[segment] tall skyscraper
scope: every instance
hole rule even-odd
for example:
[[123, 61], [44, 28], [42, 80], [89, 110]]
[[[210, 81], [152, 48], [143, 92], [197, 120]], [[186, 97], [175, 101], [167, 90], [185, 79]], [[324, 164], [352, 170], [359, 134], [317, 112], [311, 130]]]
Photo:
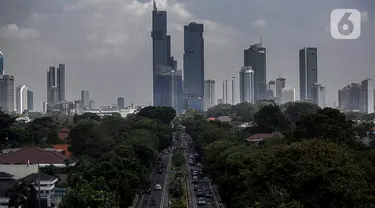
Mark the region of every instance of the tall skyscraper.
[[182, 70], [176, 70], [172, 72], [173, 79], [172, 94], [172, 98], [173, 106], [175, 109], [177, 114], [181, 114], [183, 112], [184, 106], [184, 96], [183, 87]]
[[228, 104], [235, 105], [235, 77], [230, 78], [226, 79], [223, 82], [223, 102], [224, 104]]
[[254, 71], [253, 71], [251, 66], [244, 66], [246, 67], [242, 67], [239, 73], [240, 91], [240, 101], [241, 103], [246, 102], [251, 103], [255, 103], [254, 90]]
[[283, 104], [289, 102], [294, 102], [295, 100], [295, 89], [293, 88], [284, 88], [282, 89], [281, 98], [281, 103]]
[[363, 101], [359, 104], [361, 104], [361, 109], [360, 107], [361, 112], [366, 113], [373, 113], [374, 111], [374, 93], [373, 95], [374, 89], [374, 85], [372, 80], [368, 78], [361, 82], [361, 101]]
[[30, 90], [28, 90], [27, 93], [27, 109], [30, 111], [34, 110], [33, 109], [33, 92]]
[[[165, 99], [165, 94], [172, 91], [167, 87], [172, 87], [171, 83], [166, 83], [165, 78], [166, 80], [165, 74], [171, 73], [171, 71], [177, 67], [177, 63], [171, 55], [171, 39], [169, 35], [167, 35], [167, 15], [166, 11], [158, 11], [155, 0], [153, 1], [152, 22], [152, 32], [151, 32], [153, 51], [153, 106], [171, 106], [169, 98], [168, 101], [162, 100]], [[163, 84], [167, 84], [169, 86], [164, 86]], [[165, 92], [166, 89], [169, 92]]]
[[0, 75], [0, 107], [2, 111], [5, 111], [12, 112], [15, 110], [14, 105], [14, 76], [8, 75]]
[[65, 64], [59, 64], [59, 67], [57, 69], [57, 79], [58, 97], [58, 101], [64, 101], [66, 100], [65, 93]]
[[300, 92], [300, 100], [303, 101], [311, 101], [312, 99], [312, 89], [314, 85], [314, 84], [318, 83], [318, 76], [317, 55], [317, 48], [311, 47], [307, 47], [299, 50], [299, 70]]
[[19, 114], [23, 113], [24, 110], [27, 110], [28, 99], [27, 94], [27, 89], [26, 85], [18, 85], [16, 88], [16, 112]]
[[275, 95], [277, 99], [281, 100], [282, 90], [282, 89], [286, 87], [286, 78], [280, 77], [276, 79], [276, 91]]
[[312, 94], [311, 101], [318, 105], [318, 106], [322, 108], [326, 107], [326, 94], [325, 87], [324, 87], [321, 85], [316, 83], [316, 84], [313, 85], [312, 90]]
[[[204, 40], [203, 35], [204, 29], [203, 24], [193, 22], [184, 26], [184, 50], [183, 59], [184, 81], [184, 91], [187, 99], [194, 98], [192, 99], [199, 98], [204, 99], [204, 72], [205, 74], [204, 65]], [[203, 110], [203, 106], [201, 106], [201, 110]]]
[[262, 46], [264, 45], [260, 43], [252, 45], [249, 49], [244, 50], [244, 66], [251, 66], [253, 71], [254, 71], [254, 82], [255, 82], [254, 86], [254, 91], [255, 101], [265, 99], [269, 98], [268, 97], [267, 89], [266, 68], [266, 48]]
[[125, 107], [125, 102], [123, 97], [118, 97], [117, 100], [117, 107], [121, 109], [124, 109]]
[[81, 110], [88, 110], [89, 108], [89, 100], [90, 102], [89, 96], [89, 92], [86, 88], [85, 90], [82, 90], [81, 93], [81, 100], [80, 104]]
[[276, 95], [276, 84], [275, 80], [270, 80], [268, 83], [268, 91], [269, 99], [274, 99]]
[[3, 54], [0, 50], [0, 75], [4, 75], [4, 59]]
[[215, 80], [205, 80], [204, 83], [205, 90], [204, 95], [204, 110], [206, 111], [210, 108], [214, 106], [215, 106]]
[[56, 87], [57, 89], [56, 82], [56, 71], [55, 67], [50, 66], [47, 72], [47, 103], [50, 104], [54, 103], [58, 101], [56, 98]]
[[173, 95], [173, 88], [172, 90], [173, 84], [173, 71], [171, 67], [169, 66], [157, 66], [157, 73], [154, 80], [157, 87], [155, 91], [154, 101], [154, 105], [157, 106], [173, 107], [172, 99]]
[[223, 104], [223, 99], [222, 98], [218, 98], [217, 101], [217, 105], [222, 104]]

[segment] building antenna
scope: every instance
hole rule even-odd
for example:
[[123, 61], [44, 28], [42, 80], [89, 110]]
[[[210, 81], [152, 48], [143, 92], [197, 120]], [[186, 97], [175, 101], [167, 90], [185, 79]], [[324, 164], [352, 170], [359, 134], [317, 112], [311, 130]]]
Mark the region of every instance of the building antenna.
[[260, 43], [263, 44], [263, 37], [260, 38]]

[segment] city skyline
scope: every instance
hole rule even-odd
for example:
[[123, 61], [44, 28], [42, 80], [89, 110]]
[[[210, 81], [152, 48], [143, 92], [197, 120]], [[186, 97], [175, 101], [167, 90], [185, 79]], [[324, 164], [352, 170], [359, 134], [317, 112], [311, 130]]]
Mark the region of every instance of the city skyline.
[[[41, 109], [41, 102], [45, 99], [44, 70], [50, 65], [65, 63], [68, 70], [66, 76], [67, 100], [75, 100], [78, 89], [89, 88], [99, 105], [110, 102], [120, 94], [137, 103], [147, 105], [152, 99], [150, 66], [152, 66], [150, 32], [150, 13], [152, 6], [150, 1], [137, 3], [130, 1], [108, 3], [103, 10], [98, 10], [104, 3], [99, 1], [95, 4], [91, 2], [85, 4], [72, 0], [63, 3], [53, 2], [45, 5], [38, 0], [32, 5], [26, 1], [27, 12], [8, 2], [0, 10], [0, 49], [4, 54], [4, 68], [6, 74], [15, 75], [16, 85], [24, 84], [34, 90], [35, 109]], [[371, 38], [375, 36], [375, 30], [371, 25], [375, 17], [367, 12], [374, 11], [374, 5], [367, 1], [356, 2], [348, 1], [332, 1], [301, 2], [293, 1], [295, 12], [283, 15], [277, 18], [271, 15], [276, 5], [271, 8], [267, 4], [280, 4], [279, 10], [289, 10], [281, 4], [270, 0], [264, 1], [240, 1], [240, 5], [235, 5], [229, 10], [225, 10], [224, 1], [206, 2], [197, 4], [194, 0], [185, 4], [171, 1], [157, 1], [158, 6], [168, 11], [168, 25], [172, 41], [172, 52], [179, 64], [177, 68], [182, 68], [183, 34], [182, 27], [190, 22], [194, 21], [205, 24], [205, 70], [205, 77], [220, 82], [227, 77], [236, 76], [242, 64], [243, 52], [248, 46], [259, 42], [260, 37], [264, 37], [264, 44], [267, 49], [267, 81], [276, 79], [279, 75], [287, 78], [289, 87], [296, 88], [297, 99], [299, 97], [298, 62], [298, 49], [311, 45], [318, 48], [319, 82], [326, 87], [327, 105], [337, 100], [337, 90], [349, 83], [368, 77], [374, 79], [374, 61], [370, 56], [375, 49], [375, 45]], [[358, 8], [363, 14], [363, 29], [361, 39], [353, 41], [341, 41], [333, 40], [328, 31], [330, 10], [341, 7]], [[120, 14], [128, 17], [113, 26], [106, 26], [109, 22]], [[240, 16], [241, 7], [253, 9], [252, 15]], [[78, 28], [75, 18], [90, 23], [86, 28]], [[219, 16], [209, 11], [212, 6], [225, 15]], [[3, 8], [8, 8], [18, 16], [3, 12]], [[109, 83], [105, 86], [94, 86], [99, 82]], [[220, 87], [216, 87], [216, 94], [221, 95]], [[275, 25], [282, 21], [283, 29]], [[62, 21], [57, 26], [51, 24], [57, 21]], [[308, 24], [309, 30], [301, 29]], [[70, 36], [66, 31], [74, 31]], [[23, 76], [28, 69], [28, 76]], [[145, 81], [140, 85], [141, 78]], [[305, 7], [311, 8], [306, 12]], [[133, 27], [128, 24], [141, 26]], [[96, 41], [97, 45], [89, 41]], [[26, 54], [32, 54], [29, 58]]]

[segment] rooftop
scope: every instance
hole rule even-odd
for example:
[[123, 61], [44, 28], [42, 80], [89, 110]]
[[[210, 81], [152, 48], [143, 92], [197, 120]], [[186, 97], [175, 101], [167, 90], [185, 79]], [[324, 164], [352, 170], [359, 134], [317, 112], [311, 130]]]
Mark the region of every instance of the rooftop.
[[36, 147], [30, 147], [28, 148], [23, 148], [13, 152], [2, 154], [0, 157], [0, 164], [54, 164], [65, 164], [65, 160], [68, 159], [63, 155], [59, 153], [52, 151], [46, 150]]

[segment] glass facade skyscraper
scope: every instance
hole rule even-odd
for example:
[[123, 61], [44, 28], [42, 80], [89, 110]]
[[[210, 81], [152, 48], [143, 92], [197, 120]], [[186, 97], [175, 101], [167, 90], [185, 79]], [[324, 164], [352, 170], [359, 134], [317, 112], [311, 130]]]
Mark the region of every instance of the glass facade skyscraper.
[[3, 63], [4, 58], [2, 53], [0, 50], [0, 75], [4, 75], [4, 61]]
[[[194, 103], [194, 109], [198, 109], [196, 104], [200, 102], [194, 102], [197, 100], [203, 100], [204, 96], [204, 44], [203, 31], [204, 33], [203, 24], [192, 22], [185, 26], [184, 27], [184, 52], [183, 59], [184, 81], [184, 90], [186, 99], [195, 98], [197, 99], [193, 102], [186, 102], [189, 103]], [[203, 104], [199, 109], [199, 110], [203, 110]], [[188, 103], [187, 108], [190, 108]]]
[[254, 103], [254, 72], [250, 66], [246, 66], [248, 67], [242, 67], [239, 73], [240, 93], [240, 102], [243, 103], [243, 102]]
[[255, 101], [260, 100], [267, 99], [268, 97], [267, 89], [266, 68], [266, 49], [261, 42], [257, 44], [251, 45], [249, 49], [244, 50], [244, 66], [251, 66], [253, 71], [254, 71], [254, 93]]
[[158, 11], [155, 1], [153, 3], [154, 5], [152, 13], [152, 31], [151, 33], [153, 49], [153, 106], [173, 106], [172, 101], [171, 95], [172, 91], [172, 71], [177, 68], [177, 62], [171, 54], [171, 37], [167, 33], [167, 15], [166, 11]]
[[312, 89], [313, 91], [314, 84], [318, 83], [317, 66], [317, 48], [308, 47], [303, 49], [299, 50], [299, 69], [300, 91], [300, 100], [303, 101], [311, 101], [315, 102], [312, 97]]

